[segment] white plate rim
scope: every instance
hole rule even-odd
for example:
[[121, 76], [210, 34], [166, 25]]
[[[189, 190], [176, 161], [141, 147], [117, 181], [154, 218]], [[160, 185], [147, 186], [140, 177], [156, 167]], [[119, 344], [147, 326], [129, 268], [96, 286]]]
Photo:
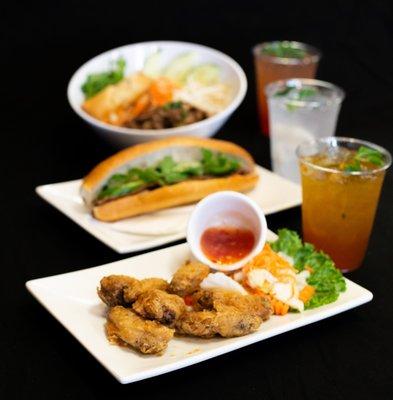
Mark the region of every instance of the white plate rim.
[[[52, 201], [50, 196], [46, 191], [55, 185], [71, 183], [79, 181], [79, 179], [62, 182], [59, 182], [37, 186], [35, 189], [36, 194], [71, 220], [94, 237], [109, 247], [117, 253], [122, 254], [146, 250], [180, 240], [185, 239], [185, 232], [181, 232], [168, 235], [158, 236], [153, 238], [142, 245], [138, 244], [134, 245], [123, 245], [116, 243], [115, 239], [111, 239], [99, 233], [103, 230], [98, 226], [94, 226], [85, 222], [62, 208]], [[299, 198], [292, 198], [270, 207], [268, 211], [264, 211], [266, 216], [277, 212], [286, 210], [301, 205], [301, 193]], [[261, 166], [257, 165], [257, 169], [262, 171], [265, 174], [270, 174], [274, 175], [275, 179], [279, 179], [287, 185], [297, 186], [300, 191], [300, 186], [288, 180]]]

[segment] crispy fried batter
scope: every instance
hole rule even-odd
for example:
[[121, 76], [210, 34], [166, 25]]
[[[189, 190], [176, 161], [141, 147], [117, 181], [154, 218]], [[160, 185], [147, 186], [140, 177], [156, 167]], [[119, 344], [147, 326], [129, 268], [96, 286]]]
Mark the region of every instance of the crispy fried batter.
[[156, 321], [147, 321], [143, 319], [130, 310], [121, 306], [117, 306], [110, 309], [108, 316], [108, 320], [106, 328], [108, 339], [112, 342], [118, 343], [118, 339], [124, 342], [145, 354], [158, 354], [163, 352], [167, 347], [168, 343], [174, 335], [174, 330], [164, 326]]
[[243, 311], [239, 311], [236, 307], [220, 305], [215, 318], [216, 333], [223, 337], [232, 337], [243, 336], [251, 333], [257, 330], [262, 323], [262, 319], [256, 315], [253, 315]]
[[176, 323], [176, 332], [182, 334], [189, 335], [206, 338], [214, 337], [217, 331], [216, 326], [216, 313], [211, 311], [191, 311], [183, 313]]
[[231, 337], [242, 336], [256, 331], [264, 320], [268, 319], [271, 313], [271, 306], [269, 300], [258, 296], [250, 295], [242, 295], [235, 292], [220, 289], [200, 290], [194, 294], [194, 308], [199, 311], [184, 313], [176, 324], [177, 332], [202, 337], [211, 337], [217, 334], [224, 337]]
[[220, 289], [212, 289], [210, 290], [200, 290], [194, 294], [194, 303], [196, 309], [206, 309], [219, 311], [221, 306], [230, 306], [235, 307], [238, 311], [255, 316], [260, 317], [263, 321], [268, 319], [272, 312], [272, 308], [269, 299], [260, 296], [252, 295], [244, 295], [231, 291]]
[[167, 326], [174, 326], [175, 322], [185, 310], [185, 304], [183, 299], [176, 295], [167, 293], [158, 289], [154, 289], [141, 293], [133, 305], [133, 310], [142, 317], [148, 319], [153, 319]]
[[123, 296], [124, 292], [126, 288], [134, 286], [138, 281], [138, 280], [128, 276], [124, 275], [110, 275], [102, 278], [100, 282], [100, 286], [97, 290], [98, 295], [103, 302], [109, 306], [126, 305], [126, 302]]
[[127, 304], [132, 304], [137, 300], [138, 296], [147, 291], [153, 289], [159, 289], [165, 291], [169, 289], [169, 284], [164, 279], [158, 278], [148, 278], [136, 282], [134, 285], [125, 288], [124, 293], [124, 299]]
[[115, 324], [108, 319], [105, 325], [105, 329], [107, 338], [110, 343], [116, 345], [123, 347], [128, 347], [128, 344], [121, 339], [120, 338], [117, 334], [117, 328]]
[[[175, 327], [177, 333], [205, 338], [210, 338], [216, 335], [227, 337], [243, 336], [256, 331], [264, 320], [268, 319], [272, 311], [270, 301], [263, 297], [252, 295], [242, 295], [236, 292], [220, 289], [204, 290], [200, 289], [200, 283], [209, 273], [209, 267], [199, 263], [186, 262], [175, 274], [170, 285], [164, 279], [154, 278], [139, 280], [123, 275], [112, 275], [102, 279], [98, 294], [105, 303], [112, 307], [109, 311], [106, 326], [106, 332], [109, 342], [124, 346], [130, 346], [146, 354], [163, 353], [174, 334], [175, 330], [170, 328]], [[186, 311], [186, 305], [181, 297], [193, 293], [194, 305], [194, 311]], [[168, 294], [167, 289], [177, 294]], [[124, 306], [133, 307], [132, 311]]]
[[209, 310], [185, 312], [176, 323], [176, 329], [177, 333], [206, 338], [210, 338], [218, 334], [223, 337], [234, 337], [246, 335], [257, 330], [262, 323], [262, 319], [255, 315], [248, 314], [240, 311], [234, 307], [230, 306], [220, 306], [220, 311], [207, 311]]
[[199, 286], [203, 279], [208, 275], [210, 271], [209, 267], [201, 263], [197, 262], [193, 262], [187, 261], [184, 265], [179, 268], [174, 275], [170, 284], [170, 288], [172, 292], [182, 297], [186, 295], [194, 293], [195, 291], [199, 289]]

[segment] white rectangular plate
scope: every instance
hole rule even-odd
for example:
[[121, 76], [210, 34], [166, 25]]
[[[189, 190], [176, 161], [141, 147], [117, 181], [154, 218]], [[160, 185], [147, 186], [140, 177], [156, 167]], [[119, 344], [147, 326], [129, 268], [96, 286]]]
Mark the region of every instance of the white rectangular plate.
[[[81, 180], [45, 185], [37, 187], [36, 191], [41, 197], [95, 237], [119, 253], [125, 253], [147, 249], [185, 238], [186, 227], [189, 216], [194, 206], [192, 205], [173, 208], [132, 218], [114, 223], [104, 223], [94, 219], [85, 206], [79, 194]], [[260, 176], [259, 182], [256, 188], [247, 194], [258, 203], [266, 215], [273, 213], [301, 204], [301, 191], [300, 186], [281, 177], [264, 168], [258, 166], [257, 170]]]
[[[358, 306], [371, 300], [373, 293], [346, 279], [347, 289], [336, 302], [316, 309], [284, 316], [274, 316], [264, 323], [257, 332], [246, 336], [228, 339], [218, 338], [213, 339], [183, 338], [174, 338], [169, 344], [167, 351], [161, 356], [152, 356], [142, 355], [130, 349], [123, 348], [109, 344], [104, 333], [105, 307], [97, 297], [96, 288], [102, 277], [111, 274], [128, 274], [138, 278], [159, 277], [169, 280], [180, 265], [191, 256], [186, 243], [105, 265], [64, 274], [30, 281], [25, 284], [33, 296], [83, 345], [120, 383], [128, 383], [159, 375], [203, 361], [265, 339], [323, 319]], [[275, 240], [275, 235], [269, 231], [268, 240]]]

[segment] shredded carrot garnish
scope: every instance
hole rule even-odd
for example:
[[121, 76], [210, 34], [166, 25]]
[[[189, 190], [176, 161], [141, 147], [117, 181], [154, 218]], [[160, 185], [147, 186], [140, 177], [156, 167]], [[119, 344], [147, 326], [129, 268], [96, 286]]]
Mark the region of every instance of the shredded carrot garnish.
[[148, 94], [145, 93], [138, 98], [134, 105], [134, 106], [132, 110], [132, 114], [133, 118], [135, 118], [139, 116], [144, 110], [148, 108], [149, 104], [149, 98]]
[[304, 303], [305, 303], [310, 300], [313, 296], [315, 292], [315, 288], [313, 286], [307, 285], [300, 291], [299, 295], [299, 299]]
[[161, 106], [173, 100], [173, 93], [175, 89], [175, 84], [169, 79], [165, 77], [160, 77], [155, 80], [151, 85], [149, 91], [150, 99], [152, 106], [157, 107]]
[[272, 296], [268, 296], [270, 297], [271, 304], [273, 308], [273, 311], [274, 315], [280, 315], [282, 316], [288, 313], [289, 309], [289, 305], [288, 305], [277, 299]]
[[247, 273], [250, 269], [257, 268], [264, 268], [275, 276], [278, 277], [284, 273], [288, 275], [288, 272], [296, 273], [296, 269], [287, 261], [281, 257], [274, 251], [273, 251], [268, 243], [266, 243], [262, 251], [244, 267], [243, 271]]

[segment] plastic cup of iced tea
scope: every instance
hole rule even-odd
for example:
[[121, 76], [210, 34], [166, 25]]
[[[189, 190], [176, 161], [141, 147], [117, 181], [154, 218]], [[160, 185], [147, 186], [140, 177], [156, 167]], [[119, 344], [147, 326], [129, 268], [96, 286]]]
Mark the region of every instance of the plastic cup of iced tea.
[[269, 83], [279, 80], [294, 78], [314, 78], [316, 73], [321, 54], [319, 50], [309, 45], [294, 41], [273, 41], [271, 42], [266, 42], [256, 45], [253, 49], [256, 77], [256, 87], [258, 102], [258, 110], [262, 132], [266, 135], [269, 135], [268, 107], [265, 92], [265, 86]]
[[386, 149], [369, 142], [350, 138], [338, 137], [328, 137], [301, 144], [297, 149], [301, 174], [303, 198], [302, 209], [302, 217], [303, 237], [305, 241], [311, 243], [318, 249], [323, 251], [332, 257], [338, 267], [344, 272], [349, 272], [354, 270], [362, 264], [367, 248], [373, 224], [386, 171], [391, 164], [392, 158], [390, 153]]

